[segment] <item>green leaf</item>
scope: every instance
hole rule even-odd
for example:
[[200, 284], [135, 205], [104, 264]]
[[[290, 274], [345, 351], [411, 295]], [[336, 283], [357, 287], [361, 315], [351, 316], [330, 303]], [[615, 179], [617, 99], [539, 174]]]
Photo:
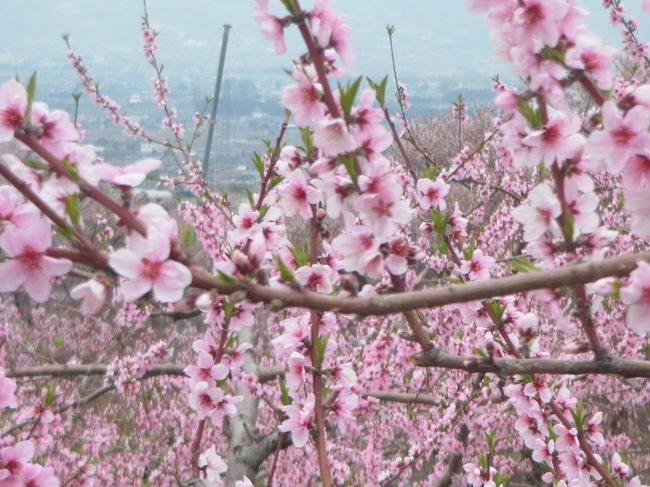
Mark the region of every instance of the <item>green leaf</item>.
[[49, 406], [54, 403], [56, 399], [56, 395], [53, 387], [48, 387], [47, 391], [43, 399], [43, 404], [45, 407]]
[[307, 250], [299, 248], [295, 246], [290, 249], [290, 251], [298, 268], [309, 264], [309, 256]]
[[350, 175], [353, 181], [357, 182], [358, 175], [357, 171], [354, 157], [350, 155], [343, 155], [339, 156], [339, 160], [343, 165], [347, 171]]
[[285, 380], [283, 377], [279, 377], [279, 382], [281, 393], [281, 397], [280, 397], [282, 405], [287, 405], [292, 404], [292, 400], [288, 392], [288, 390], [286, 386]]
[[557, 49], [552, 47], [546, 46], [541, 50], [542, 57], [555, 61], [561, 64], [565, 64], [565, 53]]
[[245, 189], [247, 196], [248, 201], [251, 207], [255, 207], [254, 196], [251, 190], [247, 187]]
[[349, 81], [346, 88], [339, 88], [340, 94], [340, 102], [346, 119], [349, 119], [352, 107], [359, 89], [362, 78], [360, 75], [359, 77], [351, 83]]
[[504, 306], [500, 303], [496, 301], [492, 301], [488, 303], [488, 307], [492, 315], [496, 320], [497, 322], [501, 322], [505, 310]]
[[314, 150], [313, 141], [313, 135], [311, 129], [308, 127], [302, 127], [299, 129], [304, 148], [307, 154], [311, 154]]
[[24, 164], [32, 169], [37, 170], [45, 170], [49, 168], [49, 166], [35, 159], [29, 158], [27, 158], [23, 160]]
[[254, 152], [252, 159], [252, 161], [260, 176], [261, 177], [263, 177], [264, 173], [264, 167], [263, 160], [257, 152]]
[[315, 345], [314, 343], [315, 349], [315, 359], [316, 363], [314, 365], [315, 368], [320, 368], [323, 362], [325, 353], [329, 339], [329, 335], [327, 334], [317, 338]]
[[389, 37], [393, 37], [391, 36], [396, 32], [396, 28], [395, 25], [386, 25], [386, 31]]
[[430, 179], [434, 181], [437, 179], [438, 173], [438, 168], [432, 165], [429, 165], [423, 172], [422, 177]]
[[79, 208], [79, 200], [77, 194], [71, 194], [66, 197], [66, 211], [70, 218], [74, 226], [79, 226], [80, 213]]
[[218, 270], [217, 273], [217, 279], [221, 282], [228, 285], [233, 285], [233, 286], [238, 284], [238, 282], [236, 279], [222, 271]]
[[27, 107], [25, 115], [23, 120], [29, 121], [31, 118], [31, 113], [32, 107], [35, 97], [37, 81], [37, 74], [35, 70], [31, 76], [28, 82], [26, 87], [27, 97]]
[[268, 191], [269, 191], [279, 184], [282, 180], [283, 179], [281, 176], [277, 176], [273, 178], [272, 178], [268, 186]]
[[499, 473], [500, 474], [496, 474], [493, 478], [494, 483], [498, 486], [503, 485], [507, 485], [509, 478], [507, 475]]
[[65, 238], [69, 240], [74, 240], [74, 235], [72, 231], [68, 226], [64, 227], [56, 226], [58, 227], [55, 227], [56, 232], [63, 236]]
[[276, 256], [276, 264], [280, 273], [281, 279], [285, 283], [293, 285], [297, 287], [300, 285], [296, 280], [294, 275], [279, 256]]
[[[447, 224], [448, 226], [448, 218], [443, 214], [439, 208], [429, 209], [429, 214], [435, 230], [441, 237], [445, 235]], [[447, 253], [448, 249], [443, 252]]]
[[472, 349], [472, 352], [476, 355], [482, 358], [487, 358], [487, 356], [485, 352], [479, 348], [476, 347]]
[[77, 183], [80, 181], [80, 177], [74, 165], [71, 164], [68, 160], [64, 159], [61, 162], [68, 175], [68, 176], [72, 181]]
[[520, 256], [516, 256], [511, 258], [507, 261], [507, 265], [511, 272], [523, 273], [534, 272], [539, 270], [534, 264], [534, 263], [524, 257]]
[[228, 326], [231, 319], [234, 308], [234, 304], [228, 299], [224, 299], [223, 304], [224, 316], [224, 320], [225, 326]]
[[517, 108], [521, 115], [527, 120], [529, 124], [532, 128], [537, 129], [541, 128], [541, 115], [531, 107], [529, 103], [521, 98], [518, 97]]
[[60, 335], [56, 335], [52, 338], [52, 342], [55, 347], [59, 348], [64, 345], [64, 340]]
[[581, 401], [578, 401], [575, 410], [571, 410], [571, 415], [575, 423], [578, 430], [582, 430], [582, 428], [585, 422], [585, 416], [583, 406]]
[[375, 96], [380, 107], [383, 108], [385, 107], [385, 99], [387, 83], [388, 79], [388, 75], [387, 75], [378, 83], [374, 81], [370, 78], [366, 77], [367, 82], [371, 89], [375, 90]]
[[564, 232], [570, 241], [571, 240], [573, 239], [574, 231], [574, 218], [572, 213], [565, 213], [564, 216]]
[[190, 252], [194, 249], [196, 236], [193, 226], [188, 224], [182, 224], [180, 231], [180, 240], [181, 246], [186, 252]]

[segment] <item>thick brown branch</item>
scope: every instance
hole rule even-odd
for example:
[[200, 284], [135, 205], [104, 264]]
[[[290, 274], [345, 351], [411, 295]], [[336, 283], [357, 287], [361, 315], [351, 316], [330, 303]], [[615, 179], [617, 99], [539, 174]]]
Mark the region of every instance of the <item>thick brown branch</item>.
[[471, 373], [493, 373], [506, 376], [537, 373], [559, 375], [581, 375], [585, 374], [616, 375], [629, 378], [636, 377], [650, 377], [650, 361], [612, 357], [600, 360], [523, 359], [497, 358], [489, 360], [476, 357], [468, 357], [448, 354], [437, 350], [416, 354], [413, 358], [416, 365], [424, 367], [436, 367], [449, 369], [462, 370]]

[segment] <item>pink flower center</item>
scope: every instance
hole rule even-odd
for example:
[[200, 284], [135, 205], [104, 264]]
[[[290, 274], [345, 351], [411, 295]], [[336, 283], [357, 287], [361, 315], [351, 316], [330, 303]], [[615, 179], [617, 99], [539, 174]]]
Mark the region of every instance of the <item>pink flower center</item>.
[[529, 25], [539, 23], [545, 19], [544, 13], [540, 4], [534, 4], [527, 7], [524, 11], [522, 17], [523, 22]]
[[542, 135], [543, 141], [547, 144], [554, 144], [560, 137], [560, 131], [558, 125], [551, 125], [545, 129]]
[[392, 242], [391, 247], [391, 253], [398, 256], [405, 257], [409, 255], [410, 247], [408, 243], [402, 240], [398, 240], [400, 241]]
[[429, 188], [426, 194], [427, 198], [428, 198], [432, 201], [437, 201], [439, 198], [439, 191], [437, 188], [431, 187], [433, 188]]
[[482, 265], [480, 261], [477, 261], [473, 260], [470, 265], [470, 271], [473, 272], [477, 272], [481, 271], [483, 266]]
[[301, 202], [306, 201], [307, 197], [306, 191], [304, 187], [300, 186], [299, 187], [295, 187], [292, 192], [292, 195], [294, 199]]
[[316, 103], [319, 99], [319, 95], [316, 89], [311, 84], [308, 86], [301, 90], [302, 99], [302, 103], [306, 105], [310, 105]]
[[209, 394], [200, 394], [199, 397], [199, 401], [200, 405], [204, 408], [212, 408], [213, 406], [212, 399]]
[[21, 469], [21, 463], [19, 462], [15, 459], [11, 459], [4, 464], [4, 469], [8, 470], [12, 476], [15, 476], [20, 473]]
[[601, 62], [600, 64], [600, 59], [598, 55], [592, 51], [585, 51], [580, 56], [583, 63], [585, 67], [585, 70], [590, 71], [594, 71], [600, 68]]
[[152, 261], [146, 258], [142, 259], [142, 274], [149, 279], [154, 280], [158, 277], [162, 263], [156, 261]]
[[0, 110], [0, 121], [5, 127], [9, 127], [15, 129], [19, 127], [22, 121], [22, 116], [19, 110], [14, 107], [9, 107], [4, 110]]
[[635, 136], [635, 133], [626, 126], [621, 126], [611, 132], [611, 136], [613, 140], [616, 144], [620, 146], [624, 146], [628, 144], [631, 139]]
[[384, 216], [388, 217], [392, 216], [391, 207], [392, 207], [392, 203], [388, 201], [380, 200], [379, 200], [377, 204], [373, 207], [374, 212], [379, 216]]
[[323, 283], [323, 276], [319, 274], [314, 272], [309, 277], [307, 282], [307, 286], [312, 289], [314, 289]]
[[35, 251], [31, 247], [27, 246], [24, 250], [22, 254], [17, 258], [23, 265], [25, 267], [29, 269], [37, 268], [40, 266], [40, 262], [42, 254]]
[[360, 245], [363, 250], [367, 250], [371, 248], [373, 244], [374, 240], [374, 238], [371, 234], [367, 234], [360, 237]]

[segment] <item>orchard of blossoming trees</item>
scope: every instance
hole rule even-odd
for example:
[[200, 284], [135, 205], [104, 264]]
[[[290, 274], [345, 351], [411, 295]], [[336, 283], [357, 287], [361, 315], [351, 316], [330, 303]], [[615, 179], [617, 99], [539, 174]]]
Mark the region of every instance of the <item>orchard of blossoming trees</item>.
[[[585, 28], [586, 13], [576, 0], [468, 0], [469, 9], [487, 17], [496, 51], [522, 81], [517, 90], [496, 80], [492, 126], [470, 147], [462, 136], [474, 117], [460, 98], [454, 106], [447, 138], [458, 136], [459, 152], [449, 157], [428, 142], [420, 121], [407, 119], [408, 91], [397, 79], [339, 81], [352, 57], [348, 43], [351, 31], [327, 0], [301, 5], [298, 0], [253, 1], [253, 15], [279, 54], [285, 50], [285, 31], [297, 29], [306, 49], [294, 62], [290, 82], [280, 97], [288, 115], [264, 154], [252, 158], [261, 180], [238, 208], [208, 188], [190, 151], [209, 118], [197, 112], [191, 131], [180, 122], [157, 56], [156, 35], [145, 12], [142, 23], [143, 52], [154, 72], [153, 91], [170, 137], [156, 140], [101, 91], [80, 56], [70, 49], [69, 59], [88, 95], [130, 136], [161, 144], [176, 157], [180, 173], [160, 184], [184, 186], [195, 195], [173, 207], [138, 203], [132, 193], [161, 163], [150, 159], [119, 166], [99, 159], [73, 116], [35, 100], [37, 82], [9, 80], [0, 85], [0, 142], [5, 143], [0, 169], [0, 279], [2, 332], [0, 336], [0, 487], [108, 486], [471, 485], [639, 486], [650, 479], [649, 383], [650, 277], [650, 66], [645, 43], [619, 0], [602, 2], [624, 37], [620, 51], [605, 45]], [[301, 146], [283, 143], [289, 121], [300, 126]], [[386, 106], [394, 81], [401, 113], [393, 115]]]

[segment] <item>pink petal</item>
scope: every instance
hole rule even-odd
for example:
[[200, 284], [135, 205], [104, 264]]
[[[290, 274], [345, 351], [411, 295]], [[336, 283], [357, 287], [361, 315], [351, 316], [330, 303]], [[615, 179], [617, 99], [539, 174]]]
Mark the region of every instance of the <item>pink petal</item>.
[[50, 277], [40, 270], [34, 270], [29, 272], [28, 272], [25, 280], [24, 287], [26, 291], [33, 300], [41, 303], [45, 302], [49, 298], [51, 291]]
[[41, 267], [45, 273], [51, 276], [61, 276], [69, 272], [72, 268], [73, 264], [70, 260], [64, 259], [57, 259], [46, 256], [42, 256], [40, 263]]
[[117, 273], [130, 279], [135, 279], [140, 274], [141, 262], [137, 255], [132, 251], [128, 249], [120, 249], [109, 256], [109, 263], [110, 267], [117, 272]]
[[136, 277], [136, 278], [125, 281], [121, 284], [119, 289], [121, 294], [127, 302], [132, 302], [142, 297], [152, 289], [152, 281], [145, 277]]
[[14, 291], [20, 287], [25, 282], [27, 275], [24, 266], [19, 262], [14, 260], [10, 260], [0, 264], [0, 292], [5, 292]]
[[192, 280], [192, 275], [188, 268], [178, 262], [168, 261], [162, 264], [159, 274], [153, 286], [155, 299], [162, 302], [174, 302], [178, 301], [182, 298], [184, 289], [189, 286]]

